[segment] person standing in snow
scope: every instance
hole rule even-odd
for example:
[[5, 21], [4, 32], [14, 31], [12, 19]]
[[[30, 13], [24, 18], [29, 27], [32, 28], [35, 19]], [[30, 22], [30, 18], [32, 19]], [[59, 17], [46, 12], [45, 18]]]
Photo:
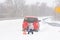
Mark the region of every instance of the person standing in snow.
[[33, 23], [29, 23], [28, 30], [28, 34], [31, 33], [33, 34], [33, 30], [34, 28]]

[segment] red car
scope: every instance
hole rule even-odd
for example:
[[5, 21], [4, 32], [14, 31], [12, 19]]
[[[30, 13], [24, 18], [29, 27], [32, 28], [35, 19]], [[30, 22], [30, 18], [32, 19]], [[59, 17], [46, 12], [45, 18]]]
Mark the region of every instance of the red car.
[[28, 16], [24, 18], [22, 27], [24, 32], [26, 30], [28, 29], [28, 25], [29, 23], [33, 23], [34, 29], [32, 30], [37, 31], [39, 30], [39, 24], [40, 20], [38, 20], [38, 18], [32, 16]]

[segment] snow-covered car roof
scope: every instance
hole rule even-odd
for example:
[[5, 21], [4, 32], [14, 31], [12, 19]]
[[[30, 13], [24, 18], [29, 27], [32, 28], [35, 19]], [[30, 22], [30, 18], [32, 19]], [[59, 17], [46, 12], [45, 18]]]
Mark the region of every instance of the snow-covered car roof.
[[38, 18], [35, 16], [25, 16], [25, 18], [29, 18], [27, 17], [34, 18]]

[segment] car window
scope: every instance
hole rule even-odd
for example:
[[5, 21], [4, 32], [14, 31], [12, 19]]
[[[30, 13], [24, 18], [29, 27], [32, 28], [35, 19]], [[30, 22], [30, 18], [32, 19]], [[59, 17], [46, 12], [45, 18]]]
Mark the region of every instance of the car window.
[[37, 21], [39, 20], [36, 18], [25, 18], [24, 21], [32, 22]]

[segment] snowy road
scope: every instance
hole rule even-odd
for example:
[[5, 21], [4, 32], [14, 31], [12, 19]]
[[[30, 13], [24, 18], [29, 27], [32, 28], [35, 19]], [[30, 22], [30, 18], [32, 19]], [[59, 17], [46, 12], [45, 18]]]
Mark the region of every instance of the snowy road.
[[0, 21], [0, 40], [60, 40], [60, 27], [53, 27], [48, 24], [43, 22], [42, 20], [40, 23], [40, 31], [35, 33], [35, 31], [33, 35], [31, 34], [27, 35], [29, 34], [25, 35], [23, 35], [22, 32], [22, 23], [23, 19], [17, 19], [15, 20], [8, 20]]

